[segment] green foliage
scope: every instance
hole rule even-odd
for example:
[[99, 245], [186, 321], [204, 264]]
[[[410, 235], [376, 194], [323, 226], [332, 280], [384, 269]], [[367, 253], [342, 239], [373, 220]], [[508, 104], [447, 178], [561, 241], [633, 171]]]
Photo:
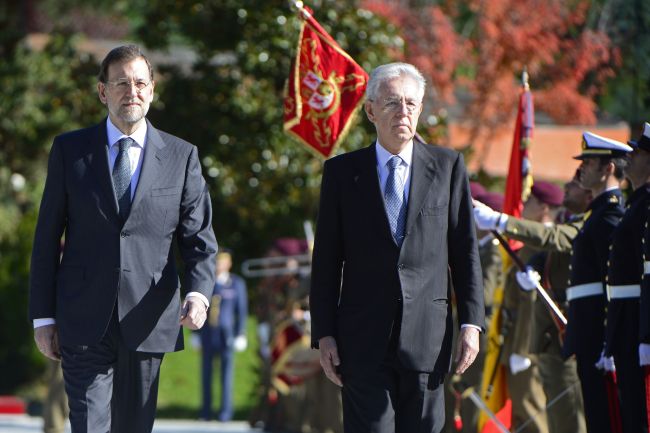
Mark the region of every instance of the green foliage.
[[[197, 52], [199, 57], [188, 75], [176, 68], [164, 68], [157, 89], [159, 97], [150, 115], [154, 124], [199, 146], [205, 173], [211, 188], [214, 206], [214, 227], [220, 242], [235, 249], [239, 257], [256, 256], [262, 253], [273, 239], [282, 236], [303, 236], [302, 221], [316, 217], [322, 162], [282, 130], [283, 89], [296, 48], [300, 22], [284, 1], [215, 0], [198, 3], [169, 0], [149, 1], [143, 11], [146, 23], [137, 32], [149, 46], [163, 48], [179, 36]], [[374, 15], [356, 8], [353, 2], [323, 1], [313, 3], [315, 17], [349, 53], [367, 70], [390, 59], [388, 51], [401, 48], [401, 40], [395, 36], [395, 31]], [[370, 144], [372, 128], [364, 118], [351, 132], [340, 152]]]
[[40, 199], [48, 151], [53, 137], [57, 134], [99, 120], [102, 111], [94, 93], [94, 75], [97, 69], [96, 64], [88, 57], [80, 57], [73, 47], [73, 38], [60, 34], [53, 34], [46, 47], [38, 52], [31, 49], [18, 37], [2, 39], [3, 60], [0, 64], [0, 86], [3, 90], [3, 96], [0, 100], [0, 221], [0, 304], [2, 308], [0, 315], [0, 371], [12, 373], [0, 375], [0, 394], [14, 391], [19, 385], [37, 376], [42, 366], [42, 356], [37, 353], [33, 343], [31, 326], [27, 318], [27, 297], [29, 262], [38, 203]]

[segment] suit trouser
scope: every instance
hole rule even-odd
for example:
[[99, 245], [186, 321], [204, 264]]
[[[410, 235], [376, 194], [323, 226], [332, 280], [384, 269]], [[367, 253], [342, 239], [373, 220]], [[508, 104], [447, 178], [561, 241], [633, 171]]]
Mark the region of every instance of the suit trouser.
[[400, 334], [401, 309], [393, 322], [394, 326], [385, 358], [378, 368], [354, 376], [343, 375], [342, 401], [343, 411], [343, 425], [345, 433], [441, 433], [444, 427], [445, 419], [444, 373], [424, 373], [407, 369], [401, 363], [397, 355], [398, 338]]
[[91, 346], [61, 346], [62, 363], [66, 392], [68, 396], [72, 433], [145, 433], [152, 431], [156, 409], [160, 366], [163, 358], [163, 353], [152, 353], [136, 352], [127, 348], [121, 335], [117, 318], [114, 313], [104, 336], [98, 344]]
[[644, 371], [639, 362], [638, 352], [634, 348], [628, 349], [628, 353], [622, 354], [614, 354], [617, 376], [617, 387], [619, 391], [620, 398], [621, 416], [624, 433], [648, 433], [648, 419], [646, 411], [646, 399], [644, 375]]
[[215, 351], [204, 348], [202, 352], [202, 404], [201, 417], [207, 419], [212, 419], [212, 389], [213, 363], [215, 356], [219, 356], [220, 362], [221, 403], [218, 418], [221, 421], [229, 421], [232, 417], [233, 413], [232, 392], [233, 391], [234, 355], [232, 348], [226, 348], [221, 351]]

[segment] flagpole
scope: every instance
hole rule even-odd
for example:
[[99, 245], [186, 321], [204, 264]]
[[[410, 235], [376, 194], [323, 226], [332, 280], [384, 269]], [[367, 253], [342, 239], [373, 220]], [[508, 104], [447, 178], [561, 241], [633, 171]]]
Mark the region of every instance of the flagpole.
[[530, 90], [529, 81], [529, 75], [527, 71], [527, 67], [525, 65], [522, 74], [522, 86], [526, 92]]
[[293, 0], [289, 2], [291, 3], [291, 5], [297, 9], [301, 18], [303, 19], [307, 19], [311, 17], [311, 14], [304, 8], [304, 4], [302, 1], [298, 0]]

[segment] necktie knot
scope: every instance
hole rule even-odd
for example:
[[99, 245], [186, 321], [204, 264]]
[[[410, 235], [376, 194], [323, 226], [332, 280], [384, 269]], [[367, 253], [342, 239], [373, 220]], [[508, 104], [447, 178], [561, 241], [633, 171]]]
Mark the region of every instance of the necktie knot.
[[119, 148], [119, 152], [128, 151], [131, 146], [133, 145], [134, 141], [132, 138], [128, 137], [124, 137], [118, 141]]
[[394, 155], [388, 160], [387, 165], [391, 172], [392, 171], [393, 171], [401, 164], [402, 160], [400, 156]]

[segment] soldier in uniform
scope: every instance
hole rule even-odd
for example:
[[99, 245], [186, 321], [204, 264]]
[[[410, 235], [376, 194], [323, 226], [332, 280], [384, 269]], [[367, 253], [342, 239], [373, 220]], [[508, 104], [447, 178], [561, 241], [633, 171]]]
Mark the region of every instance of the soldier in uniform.
[[[641, 284], [640, 305], [639, 346], [639, 357], [641, 369], [644, 369], [644, 377], [647, 385], [650, 363], [650, 205], [648, 205], [646, 212], [646, 220], [643, 241], [644, 264], [643, 265], [644, 270]], [[646, 413], [650, 412], [649, 404], [646, 400]]]
[[233, 412], [232, 392], [233, 386], [234, 350], [241, 351], [247, 347], [246, 333], [247, 305], [247, 291], [245, 281], [240, 277], [230, 272], [232, 265], [231, 251], [222, 248], [217, 255], [216, 262], [216, 280], [206, 323], [199, 331], [202, 351], [202, 406], [200, 418], [207, 420], [212, 419], [212, 381], [213, 361], [216, 356], [220, 357], [221, 369], [221, 403], [217, 418], [220, 422], [232, 420]]
[[574, 240], [572, 253], [570, 286], [566, 294], [569, 302], [568, 321], [563, 349], [564, 357], [576, 356], [578, 374], [581, 382], [587, 428], [590, 433], [603, 432], [610, 432], [611, 426], [604, 372], [595, 366], [599, 359], [603, 350], [605, 311], [606, 300], [604, 287], [607, 270], [607, 259], [612, 233], [623, 214], [622, 197], [620, 186], [626, 161], [625, 156], [633, 149], [628, 145], [587, 132], [583, 132], [582, 153], [575, 158], [582, 161], [579, 168], [580, 182], [583, 188], [591, 189], [593, 199], [585, 216], [584, 225]]
[[[572, 214], [566, 222], [550, 225], [524, 219], [511, 217], [481, 206], [481, 203], [476, 203], [475, 214], [477, 225], [484, 229], [495, 228], [496, 221], [500, 221], [500, 227], [496, 227], [510, 238], [525, 242], [527, 245], [544, 251], [534, 257], [540, 265], [538, 271], [544, 275], [543, 282], [548, 293], [560, 307], [566, 310], [566, 289], [569, 277], [572, 243], [582, 226], [584, 214], [591, 200], [591, 193], [580, 186], [576, 174], [573, 179], [564, 185], [563, 207]], [[531, 352], [537, 355], [541, 377], [547, 401], [556, 401], [548, 407], [547, 412], [550, 433], [585, 433], [586, 429], [582, 399], [576, 368], [575, 358], [564, 360], [561, 354], [561, 336], [543, 300], [539, 298], [535, 301], [531, 348]], [[521, 288], [534, 290], [535, 282]], [[521, 274], [516, 279], [520, 282]], [[536, 280], [541, 280], [538, 274]]]
[[[503, 308], [504, 318], [504, 343], [501, 362], [506, 365], [508, 389], [512, 402], [512, 425], [514, 430], [527, 423], [523, 432], [548, 432], [548, 423], [545, 410], [546, 400], [536, 357], [530, 354], [533, 310], [535, 299], [535, 293], [521, 291], [515, 277], [517, 269], [512, 266], [505, 277]], [[556, 218], [561, 206], [563, 197], [562, 190], [556, 185], [546, 182], [539, 181], [534, 183], [529, 199], [525, 202], [522, 217], [542, 223], [552, 223]], [[537, 252], [532, 247], [525, 245], [517, 253], [523, 262], [527, 262]]]
[[637, 346], [639, 339], [639, 310], [640, 282], [643, 272], [642, 232], [646, 219], [648, 205], [650, 201], [649, 181], [650, 177], [650, 124], [646, 123], [640, 140], [628, 142], [633, 148], [625, 173], [634, 190], [627, 200], [625, 213], [613, 233], [609, 256], [607, 282], [607, 291], [609, 302], [607, 310], [605, 356], [613, 356], [616, 365], [617, 383], [621, 401], [621, 416], [624, 433], [648, 433], [648, 421], [645, 404], [646, 400], [643, 371], [640, 366], [637, 352], [631, 349]]

